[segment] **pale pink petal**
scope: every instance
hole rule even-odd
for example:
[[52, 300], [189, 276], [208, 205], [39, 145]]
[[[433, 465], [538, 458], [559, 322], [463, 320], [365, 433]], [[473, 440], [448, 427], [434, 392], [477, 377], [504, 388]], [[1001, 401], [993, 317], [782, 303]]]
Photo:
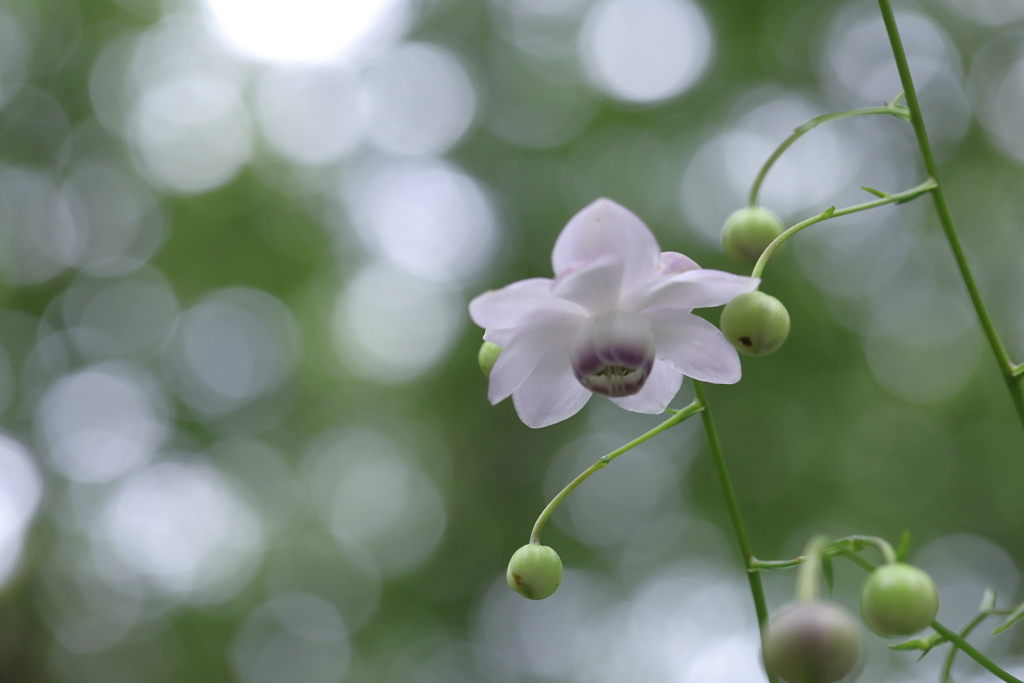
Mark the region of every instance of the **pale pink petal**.
[[506, 398], [519, 388], [547, 354], [554, 352], [562, 353], [568, 365], [571, 339], [583, 321], [583, 317], [570, 314], [544, 312], [539, 314], [528, 324], [520, 328], [508, 339], [490, 374], [487, 398], [493, 405]]
[[756, 290], [760, 283], [760, 279], [736, 275], [722, 271], [701, 269], [688, 271], [664, 280], [659, 280], [638, 300], [631, 305], [634, 310], [644, 310], [657, 307], [665, 307], [681, 309], [689, 309], [724, 305], [739, 295]]
[[503, 349], [507, 347], [515, 333], [522, 328], [494, 328], [485, 330], [482, 340], [495, 344]]
[[605, 256], [616, 256], [622, 258], [624, 263], [623, 283], [626, 292], [638, 287], [654, 278], [659, 262], [659, 247], [649, 228], [631, 211], [611, 200], [603, 198], [595, 201], [572, 217], [557, 239], [552, 254], [552, 262], [555, 274], [559, 276], [571, 270]]
[[577, 381], [570, 366], [567, 350], [557, 346], [548, 351], [528, 377], [513, 393], [513, 402], [516, 410], [522, 421], [531, 428], [540, 428], [565, 420], [580, 411], [590, 398], [592, 394]]
[[653, 367], [642, 390], [635, 395], [619, 398], [609, 399], [620, 407], [630, 411], [651, 414], [658, 414], [664, 412], [681, 387], [683, 375], [662, 362], [656, 360]]
[[574, 302], [582, 306], [592, 313], [599, 313], [618, 309], [624, 267], [623, 258], [616, 256], [605, 256], [560, 275], [553, 284], [552, 291], [555, 295]]
[[581, 307], [551, 293], [552, 279], [534, 278], [517, 282], [500, 289], [488, 291], [474, 298], [469, 305], [470, 316], [477, 325], [486, 329], [497, 328], [513, 328], [523, 324], [534, 314], [541, 311], [560, 311], [572, 313], [584, 313]]
[[671, 368], [685, 375], [701, 381], [719, 384], [734, 384], [741, 378], [740, 360], [736, 350], [716, 327], [705, 320], [683, 310], [661, 308], [647, 311], [642, 314], [649, 321], [655, 340], [655, 356]]
[[659, 264], [657, 274], [658, 278], [665, 278], [680, 274], [692, 270], [699, 270], [701, 267], [694, 261], [685, 255], [675, 252], [661, 252], [659, 259]]

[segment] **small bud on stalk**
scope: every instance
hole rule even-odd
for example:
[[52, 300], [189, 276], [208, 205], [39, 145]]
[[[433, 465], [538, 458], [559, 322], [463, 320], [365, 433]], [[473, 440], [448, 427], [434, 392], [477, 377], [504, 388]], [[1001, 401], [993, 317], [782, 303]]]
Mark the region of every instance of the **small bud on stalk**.
[[785, 230], [778, 216], [770, 211], [757, 207], [739, 209], [729, 216], [723, 227], [722, 240], [725, 251], [734, 259], [755, 263], [768, 245]]
[[927, 627], [936, 616], [939, 606], [939, 597], [935, 584], [928, 574], [913, 566], [903, 563], [894, 563], [877, 567], [865, 581], [862, 588], [860, 606], [863, 619], [874, 632], [881, 636], [891, 637], [912, 635]]
[[498, 358], [503, 351], [502, 347], [490, 342], [484, 341], [479, 350], [478, 355], [478, 363], [485, 377], [489, 377], [492, 370]]
[[759, 291], [754, 291], [738, 296], [726, 305], [721, 315], [720, 326], [727, 339], [742, 353], [755, 356], [767, 355], [777, 350], [787, 339], [790, 329], [790, 318], [785, 306], [776, 298]]
[[506, 577], [509, 586], [518, 593], [530, 599], [539, 600], [546, 598], [553, 594], [561, 583], [563, 571], [562, 563], [557, 553], [550, 547], [532, 543], [519, 548], [513, 555], [508, 566]]
[[856, 666], [860, 658], [861, 646], [860, 630], [854, 618], [841, 606], [815, 601], [790, 604], [774, 615], [766, 626], [762, 638], [763, 648], [762, 655], [766, 669], [788, 683], [832, 683], [846, 677]]

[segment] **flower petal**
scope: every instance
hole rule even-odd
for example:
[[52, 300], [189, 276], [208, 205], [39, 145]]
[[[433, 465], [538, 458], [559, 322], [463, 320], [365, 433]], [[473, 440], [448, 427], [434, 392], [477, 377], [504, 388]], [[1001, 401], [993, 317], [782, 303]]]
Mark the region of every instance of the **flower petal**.
[[616, 256], [622, 258], [624, 263], [623, 287], [625, 291], [630, 291], [653, 278], [659, 264], [659, 247], [649, 228], [631, 211], [609, 199], [601, 198], [592, 203], [573, 216], [559, 235], [552, 253], [552, 263], [556, 277], [604, 256]]
[[564, 420], [579, 412], [593, 395], [577, 381], [572, 371], [567, 351], [561, 347], [547, 352], [530, 375], [513, 393], [513, 400], [515, 408], [522, 421], [531, 428], [538, 428], [548, 426]]
[[500, 289], [486, 292], [473, 299], [469, 305], [470, 316], [477, 325], [486, 329], [497, 328], [514, 328], [526, 323], [533, 314], [545, 311], [559, 311], [573, 313], [585, 313], [581, 307], [551, 293], [552, 279], [534, 278], [513, 283]]
[[520, 328], [506, 341], [506, 345], [491, 370], [488, 388], [488, 399], [492, 405], [505, 399], [521, 386], [548, 353], [560, 353], [568, 365], [571, 340], [584, 319], [580, 316], [555, 312], [543, 312], [529, 324]]
[[656, 307], [664, 307], [680, 309], [690, 309], [723, 305], [740, 295], [757, 289], [761, 279], [737, 275], [717, 270], [700, 269], [687, 271], [665, 280], [658, 280], [634, 306], [634, 310], [644, 310]]
[[493, 328], [485, 330], [482, 340], [495, 344], [503, 349], [507, 348], [512, 338], [521, 328]]
[[604, 256], [561, 275], [555, 280], [551, 290], [555, 295], [579, 304], [594, 314], [610, 311], [618, 308], [624, 268], [623, 258], [616, 256]]
[[718, 384], [734, 384], [741, 378], [741, 367], [737, 351], [714, 325], [684, 310], [660, 308], [642, 313], [650, 324], [654, 335], [657, 359], [678, 372], [698, 380]]
[[653, 368], [642, 390], [635, 395], [619, 398], [610, 398], [612, 402], [624, 409], [635, 412], [657, 414], [664, 412], [681, 387], [683, 375], [662, 362], [655, 361]]
[[662, 252], [660, 255], [657, 276], [661, 278], [666, 278], [692, 270], [699, 270], [701, 267], [694, 261], [685, 255], [675, 252]]

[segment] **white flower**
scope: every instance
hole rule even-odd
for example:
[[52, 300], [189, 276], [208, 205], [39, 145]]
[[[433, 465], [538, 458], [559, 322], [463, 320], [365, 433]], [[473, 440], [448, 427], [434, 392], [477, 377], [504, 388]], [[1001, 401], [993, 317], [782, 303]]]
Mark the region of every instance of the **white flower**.
[[488, 397], [493, 405], [511, 395], [519, 418], [535, 429], [567, 419], [582, 408], [593, 393], [605, 395], [622, 408], [643, 413], [662, 413], [680, 388], [684, 375], [705, 382], [729, 384], [739, 381], [742, 372], [737, 352], [714, 325], [690, 313], [693, 308], [718, 306], [758, 287], [760, 280], [702, 268], [684, 255], [661, 251], [651, 231], [635, 214], [609, 199], [598, 199], [575, 215], [560, 233], [551, 255], [555, 278], [530, 278], [478, 296], [468, 306], [473, 321], [485, 329], [484, 339], [504, 348], [490, 375]]

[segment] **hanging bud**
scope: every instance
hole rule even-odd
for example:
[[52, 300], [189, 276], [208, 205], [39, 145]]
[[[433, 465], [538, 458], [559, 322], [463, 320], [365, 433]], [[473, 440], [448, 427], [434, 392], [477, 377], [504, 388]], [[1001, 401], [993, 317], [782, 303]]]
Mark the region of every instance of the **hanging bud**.
[[488, 341], [484, 341], [481, 346], [478, 353], [478, 363], [485, 377], [490, 377], [490, 373], [503, 350], [502, 347]]
[[553, 594], [561, 582], [563, 571], [562, 563], [557, 553], [550, 547], [532, 543], [519, 548], [513, 555], [508, 566], [506, 577], [509, 586], [518, 593], [530, 599], [539, 600], [546, 598]]
[[881, 566], [874, 570], [864, 582], [861, 593], [861, 614], [868, 626], [877, 634], [883, 636], [905, 636], [914, 634], [926, 628], [935, 617], [939, 607], [939, 596], [934, 582], [926, 572], [906, 563], [894, 563]]
[[729, 216], [724, 225], [722, 235], [722, 241], [726, 252], [735, 259], [755, 263], [768, 245], [783, 232], [784, 228], [779, 218], [773, 212], [757, 207], [739, 209]]
[[860, 630], [854, 618], [843, 607], [825, 602], [792, 603], [771, 617], [762, 635], [763, 659], [766, 669], [788, 683], [832, 683], [846, 677], [857, 665], [862, 647]]
[[748, 355], [759, 356], [770, 354], [779, 348], [787, 339], [790, 329], [790, 317], [785, 307], [778, 299], [759, 291], [753, 291], [736, 297], [723, 308], [720, 321], [721, 330], [728, 340], [741, 352]]

